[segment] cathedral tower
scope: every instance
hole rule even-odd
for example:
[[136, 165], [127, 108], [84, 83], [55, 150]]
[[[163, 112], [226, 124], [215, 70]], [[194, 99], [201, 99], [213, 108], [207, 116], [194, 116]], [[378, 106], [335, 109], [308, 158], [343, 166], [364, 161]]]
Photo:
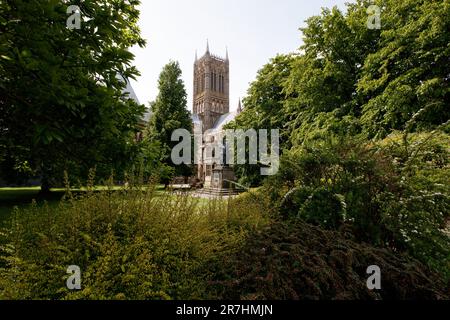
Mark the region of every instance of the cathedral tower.
[[203, 130], [207, 130], [212, 128], [217, 120], [220, 116], [229, 112], [229, 68], [228, 49], [226, 54], [226, 58], [222, 58], [211, 54], [209, 50], [209, 44], [208, 42], [205, 55], [199, 59], [196, 58], [194, 65], [194, 76], [193, 109], [193, 113], [198, 115], [203, 124]]

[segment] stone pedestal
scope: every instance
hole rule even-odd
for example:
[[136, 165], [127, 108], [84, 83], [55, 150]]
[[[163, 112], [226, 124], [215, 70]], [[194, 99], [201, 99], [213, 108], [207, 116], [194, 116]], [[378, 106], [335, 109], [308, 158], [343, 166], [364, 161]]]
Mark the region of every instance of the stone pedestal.
[[211, 187], [217, 189], [231, 189], [235, 188], [233, 183], [236, 179], [234, 173], [234, 172], [230, 167], [226, 166], [217, 166], [216, 168], [212, 170]]

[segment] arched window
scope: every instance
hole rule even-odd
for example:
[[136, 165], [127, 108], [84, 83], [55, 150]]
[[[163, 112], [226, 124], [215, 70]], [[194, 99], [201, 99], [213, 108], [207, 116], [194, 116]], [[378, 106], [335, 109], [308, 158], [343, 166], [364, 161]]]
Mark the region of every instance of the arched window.
[[213, 90], [213, 72], [211, 72], [210, 77], [210, 89]]

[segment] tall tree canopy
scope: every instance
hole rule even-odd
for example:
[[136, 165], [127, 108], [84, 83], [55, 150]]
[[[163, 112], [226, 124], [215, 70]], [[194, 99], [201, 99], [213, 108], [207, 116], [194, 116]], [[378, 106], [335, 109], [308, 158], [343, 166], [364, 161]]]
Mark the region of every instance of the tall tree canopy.
[[[159, 93], [155, 101], [151, 105], [152, 115], [148, 127], [148, 136], [150, 141], [160, 141], [164, 156], [163, 162], [169, 165], [173, 165], [170, 159], [171, 151], [178, 143], [170, 140], [173, 132], [178, 129], [185, 129], [192, 133], [192, 121], [190, 113], [187, 109], [187, 95], [183, 81], [181, 77], [182, 73], [178, 62], [169, 62], [163, 69], [159, 77], [158, 87]], [[190, 173], [186, 166], [176, 166], [176, 174], [186, 175]]]
[[[246, 100], [247, 110], [237, 118], [236, 125], [245, 127], [250, 119], [272, 119], [273, 115], [288, 122], [287, 135], [293, 144], [300, 144], [306, 140], [336, 132], [353, 134], [362, 133], [366, 136], [382, 138], [394, 130], [403, 130], [411, 121], [415, 130], [435, 128], [450, 119], [449, 101], [450, 77], [448, 66], [450, 61], [450, 33], [450, 0], [406, 0], [402, 1], [388, 0], [373, 1], [359, 0], [348, 6], [345, 14], [336, 8], [323, 10], [321, 15], [308, 18], [306, 27], [302, 29], [304, 43], [298, 55], [293, 56], [280, 67], [280, 57], [275, 58], [259, 72], [257, 80], [251, 85]], [[381, 8], [381, 30], [372, 30], [367, 27], [368, 14], [367, 9], [374, 3]], [[283, 127], [281, 123], [265, 120], [264, 125]], [[279, 78], [273, 70], [283, 70]]]
[[364, 103], [362, 109], [362, 123], [370, 136], [384, 136], [393, 129], [402, 130], [407, 123], [417, 130], [433, 128], [448, 121], [450, 117], [450, 45], [450, 0], [406, 0], [400, 1], [386, 0], [377, 2], [383, 9], [382, 16], [383, 26], [378, 42], [377, 50], [369, 55], [364, 62], [361, 78], [357, 85], [359, 94], [364, 98]]
[[[0, 2], [0, 155], [0, 175], [17, 179], [19, 170], [28, 170], [43, 178], [44, 188], [48, 188], [49, 179], [57, 177], [66, 168], [72, 173], [81, 173], [94, 166], [100, 171], [107, 172], [116, 167], [122, 167], [127, 160], [127, 150], [139, 119], [144, 111], [144, 107], [136, 104], [123, 91], [126, 85], [124, 79], [134, 78], [139, 73], [132, 64], [133, 56], [128, 49], [134, 45], [144, 46], [137, 23], [139, 17], [138, 0], [105, 1], [59, 1], [55, 0], [37, 1], [5, 0]], [[81, 12], [81, 28], [72, 30], [67, 27], [68, 5], [78, 5]]]
[[[306, 27], [302, 29], [303, 43], [297, 55], [279, 56], [271, 60], [258, 74], [256, 81], [251, 84], [245, 101], [246, 109], [230, 126], [247, 129], [251, 127], [272, 129], [277, 128], [282, 130], [282, 151], [309, 141], [335, 135], [359, 135], [365, 138], [381, 139], [396, 130], [410, 130], [417, 131], [435, 129], [450, 120], [449, 96], [450, 32], [450, 0], [382, 0], [376, 1], [360, 0], [348, 5], [345, 13], [336, 8], [322, 10], [322, 14], [308, 18]], [[370, 29], [367, 24], [369, 16], [368, 9], [374, 3], [381, 9], [381, 29]], [[252, 175], [248, 169], [243, 175]]]
[[[274, 58], [259, 71], [256, 79], [251, 85], [248, 91], [248, 95], [244, 100], [245, 108], [234, 121], [227, 125], [227, 128], [242, 129], [255, 129], [280, 128], [280, 146], [283, 150], [289, 147], [290, 139], [290, 132], [287, 125], [294, 115], [287, 112], [284, 107], [284, 102], [287, 96], [284, 90], [285, 83], [292, 70], [292, 62], [296, 60], [294, 55], [279, 55]], [[234, 165], [234, 170], [237, 176], [241, 177], [240, 183], [246, 185], [257, 185], [263, 180], [259, 166], [247, 164]]]

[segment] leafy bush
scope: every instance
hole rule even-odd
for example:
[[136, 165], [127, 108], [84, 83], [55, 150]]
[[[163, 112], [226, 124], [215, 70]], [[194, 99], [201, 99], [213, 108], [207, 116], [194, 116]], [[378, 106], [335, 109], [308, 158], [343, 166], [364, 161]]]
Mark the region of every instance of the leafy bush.
[[[204, 297], [209, 275], [203, 265], [219, 252], [230, 252], [242, 241], [249, 230], [266, 224], [268, 220], [263, 216], [257, 204], [218, 200], [206, 202], [191, 197], [157, 192], [153, 186], [148, 187], [127, 187], [118, 192], [110, 190], [98, 192], [89, 191], [86, 195], [78, 196], [68, 193], [66, 199], [56, 208], [32, 206], [29, 210], [16, 210], [10, 228], [4, 230], [0, 255], [0, 299], [196, 299]], [[82, 272], [82, 291], [70, 291], [66, 288], [67, 268], [71, 265], [78, 265]]]
[[450, 276], [450, 239], [443, 231], [446, 227], [446, 220], [450, 211], [450, 198], [448, 180], [450, 172], [449, 148], [450, 144], [448, 135], [436, 133], [407, 136], [394, 135], [378, 143], [361, 143], [351, 138], [312, 144], [308, 144], [285, 155], [278, 175], [267, 183], [265, 188], [283, 216], [300, 218], [308, 222], [330, 229], [345, 229], [356, 240], [411, 253], [415, 257], [427, 263]]
[[[405, 255], [384, 249], [378, 249], [346, 239], [338, 232], [324, 230], [298, 220], [277, 223], [251, 233], [242, 248], [234, 255], [223, 255], [220, 264], [216, 264], [216, 276], [210, 283], [211, 290], [216, 298], [225, 299], [298, 299], [302, 300], [335, 299], [341, 300], [354, 299], [401, 299], [450, 299], [450, 283], [443, 281], [441, 276], [419, 262]], [[381, 268], [381, 290], [370, 291], [367, 287], [367, 268], [373, 264]]]

